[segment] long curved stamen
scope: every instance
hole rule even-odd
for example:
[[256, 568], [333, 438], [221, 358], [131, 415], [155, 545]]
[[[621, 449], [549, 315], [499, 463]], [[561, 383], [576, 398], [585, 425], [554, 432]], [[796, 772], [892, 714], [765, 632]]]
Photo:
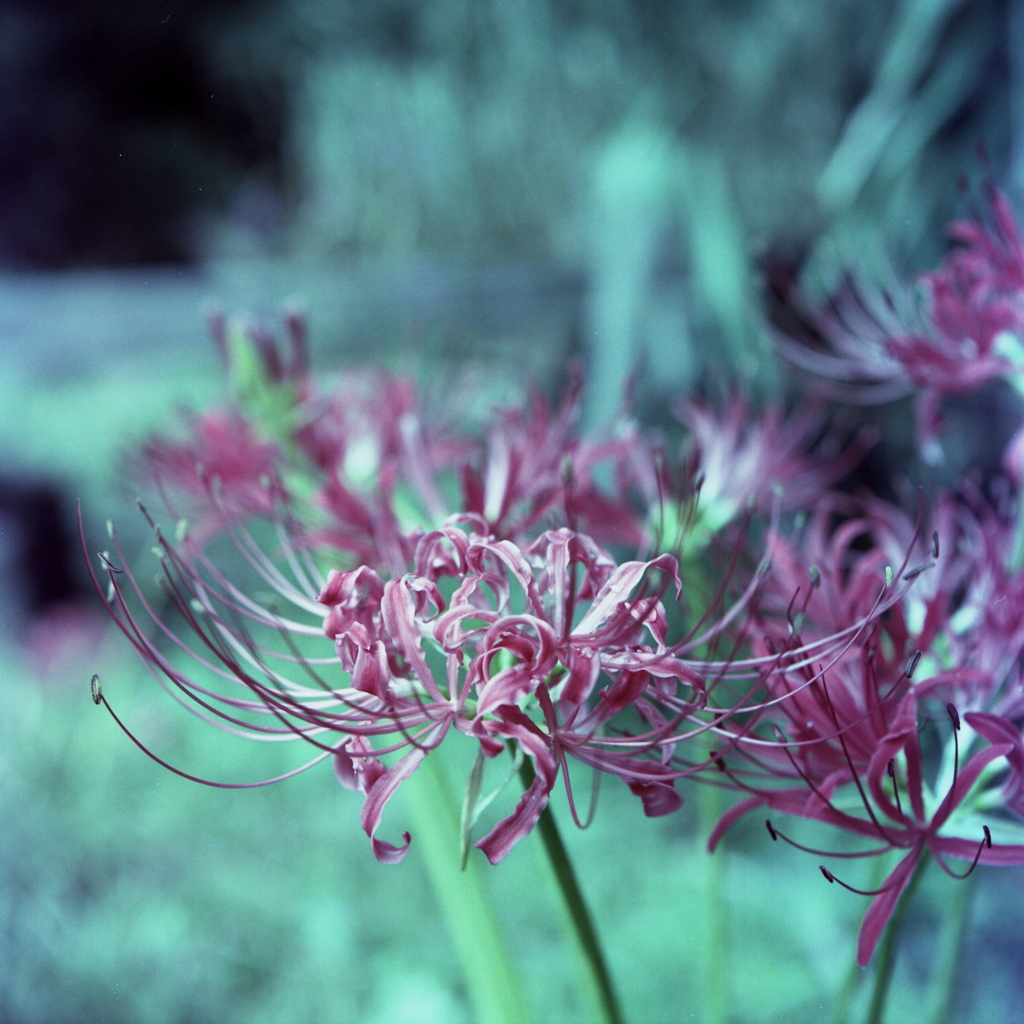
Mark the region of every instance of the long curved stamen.
[[933, 855], [942, 870], [952, 878], [965, 879], [971, 875], [979, 864], [980, 858], [984, 850], [993, 848], [990, 830], [987, 825], [982, 825], [984, 836], [980, 843], [970, 866], [965, 872], [957, 872], [947, 866], [943, 858], [933, 851]]
[[[946, 711], [953, 725], [954, 756], [953, 779], [951, 786], [944, 799], [940, 808], [943, 818], [955, 805], [959, 766], [959, 748], [958, 735], [960, 728], [960, 718], [956, 708], [952, 702], [947, 702]], [[935, 817], [940, 817], [938, 812]]]
[[299, 774], [320, 763], [333, 753], [333, 749], [322, 753], [303, 765], [286, 773], [268, 779], [244, 783], [225, 783], [196, 776], [179, 769], [162, 759], [141, 742], [122, 721], [110, 705], [100, 686], [98, 677], [94, 675], [91, 687], [94, 704], [102, 703], [119, 727], [138, 748], [155, 762], [178, 776], [213, 788], [230, 789], [244, 789], [257, 788], [273, 784]]
[[895, 770], [895, 758], [890, 758], [887, 765], [887, 774], [892, 781], [895, 800], [898, 812], [902, 818], [903, 813], [900, 800], [899, 791]]
[[865, 791], [852, 757], [843, 731], [840, 727], [837, 714], [829, 692], [826, 680], [822, 678], [821, 684], [834, 724], [837, 730], [837, 738], [840, 744], [854, 783], [869, 817], [882, 839], [892, 845], [896, 845], [879, 821]]
[[821, 850], [801, 844], [793, 840], [773, 825], [770, 819], [766, 819], [765, 823], [768, 831], [773, 841], [781, 840], [796, 849], [819, 856], [825, 856], [842, 859], [856, 859], [880, 855], [888, 851], [890, 847], [879, 847], [864, 851], [853, 852], [831, 851]]
[[823, 865], [819, 865], [820, 872], [830, 884], [834, 883], [840, 885], [844, 888], [853, 893], [865, 896], [876, 896], [886, 892], [893, 888], [892, 881], [875, 890], [863, 890], [850, 885], [838, 878]]

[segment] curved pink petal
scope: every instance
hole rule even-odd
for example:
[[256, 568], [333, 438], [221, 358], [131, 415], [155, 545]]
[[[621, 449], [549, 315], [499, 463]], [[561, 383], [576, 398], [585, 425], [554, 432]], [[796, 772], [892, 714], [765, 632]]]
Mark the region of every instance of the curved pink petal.
[[423, 747], [416, 747], [403, 756], [394, 766], [386, 770], [368, 790], [360, 815], [362, 827], [371, 840], [372, 849], [375, 857], [381, 863], [391, 864], [399, 862], [407, 853], [411, 838], [409, 831], [403, 832], [404, 844], [399, 846], [377, 839], [375, 835], [385, 806], [400, 784], [412, 775], [426, 756], [427, 750]]
[[874, 897], [862, 923], [858, 938], [857, 955], [857, 962], [860, 967], [866, 967], [888, 922], [920, 859], [921, 848], [916, 845], [911, 851], [896, 867], [886, 880], [880, 893]]
[[508, 854], [516, 843], [531, 832], [547, 804], [557, 776], [558, 768], [547, 738], [531, 720], [515, 706], [505, 706], [497, 710], [502, 721], [497, 730], [501, 735], [515, 740], [533, 761], [536, 776], [511, 814], [500, 822], [490, 833], [475, 844], [487, 857], [492, 864], [497, 864]]

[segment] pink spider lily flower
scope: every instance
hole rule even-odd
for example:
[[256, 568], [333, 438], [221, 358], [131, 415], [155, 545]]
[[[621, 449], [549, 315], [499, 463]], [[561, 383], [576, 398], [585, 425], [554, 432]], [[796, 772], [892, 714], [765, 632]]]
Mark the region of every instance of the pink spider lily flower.
[[[965, 719], [980, 737], [1002, 739], [978, 751], [961, 767], [958, 741], [954, 740], [953, 773], [947, 789], [933, 789], [925, 784], [916, 702], [912, 695], [893, 700], [889, 712], [879, 716], [883, 703], [867, 714], [855, 708], [853, 720], [842, 706], [830, 700], [830, 683], [823, 680], [818, 690], [830, 719], [826, 734], [811, 741], [778, 739], [778, 747], [790, 760], [792, 776], [800, 778], [801, 786], [777, 788], [754, 781], [753, 774], [724, 765], [723, 772], [735, 787], [749, 795], [725, 814], [708, 840], [712, 851], [727, 830], [742, 816], [762, 807], [829, 825], [873, 843], [867, 850], [831, 851], [805, 846], [790, 839], [768, 819], [770, 836], [818, 856], [852, 859], [878, 856], [897, 850], [906, 853], [878, 889], [866, 892], [840, 880], [827, 867], [821, 869], [827, 880], [872, 898], [858, 937], [857, 961], [865, 967], [922, 855], [929, 852], [945, 873], [955, 878], [965, 878], [977, 864], [1024, 865], [1024, 845], [993, 843], [991, 830], [999, 828], [995, 818], [990, 823], [973, 810], [988, 805], [984, 788], [994, 763], [1020, 753], [983, 715], [969, 713]], [[820, 749], [825, 742], [844, 763], [825, 777], [813, 775], [801, 744], [809, 742]], [[874, 729], [874, 747], [865, 763], [867, 749], [850, 737], [851, 732], [870, 733], [864, 726], [873, 720], [884, 720], [885, 728]], [[948, 865], [947, 859], [970, 861], [967, 871], [958, 872]], [[962, 726], [954, 706], [949, 705], [954, 738]], [[965, 835], [973, 826], [981, 835]], [[850, 796], [860, 801], [859, 811]]]
[[949, 233], [960, 244], [949, 252], [937, 270], [920, 275], [919, 286], [925, 298], [924, 308], [913, 314], [898, 311], [889, 297], [883, 302], [869, 302], [847, 285], [827, 313], [800, 313], [827, 345], [827, 350], [810, 348], [780, 336], [779, 349], [790, 361], [824, 379], [837, 382], [832, 393], [848, 402], [882, 403], [907, 395], [915, 396], [918, 440], [925, 458], [934, 459], [942, 426], [940, 408], [945, 397], [973, 392], [989, 381], [1019, 376], [1021, 369], [1019, 354], [1024, 333], [1024, 250], [1016, 222], [1005, 196], [990, 189], [991, 227], [982, 218], [950, 224]]
[[[664, 693], [686, 692], [693, 707], [700, 704], [701, 676], [667, 648], [661, 590], [678, 581], [672, 557], [617, 564], [588, 537], [565, 529], [543, 534], [528, 550], [492, 536], [478, 517], [458, 517], [414, 543], [413, 571], [388, 580], [369, 567], [321, 574], [310, 550], [279, 521], [280, 566], [267, 556], [246, 529], [226, 520], [224, 526], [264, 589], [269, 586], [290, 609], [286, 614], [259, 602], [230, 580], [207, 553], [187, 537], [176, 547], [158, 531], [165, 593], [193, 635], [190, 643], [166, 625], [134, 577], [104, 554], [108, 611], [155, 677], [189, 710], [232, 734], [265, 741], [302, 740], [317, 752], [299, 771], [331, 757], [339, 780], [364, 793], [361, 821], [379, 861], [397, 862], [408, 849], [408, 833], [397, 846], [376, 836], [383, 812], [393, 792], [452, 731], [466, 735], [490, 759], [512, 745], [531, 759], [535, 777], [515, 809], [476, 844], [495, 863], [533, 828], [560, 773], [569, 787], [565, 756], [621, 773], [636, 760], [643, 772], [629, 781], [649, 813], [666, 813], [675, 807], [674, 774], [621, 752], [606, 761], [588, 752], [593, 736], [640, 697], [653, 675]], [[181, 655], [195, 659], [198, 671], [181, 668]], [[119, 725], [151, 756], [167, 764], [142, 744], [118, 718]], [[173, 767], [180, 775], [213, 785], [239, 785], [211, 782]], [[664, 578], [659, 590], [651, 588], [651, 577]], [[125, 563], [114, 536], [115, 558]]]
[[844, 477], [862, 457], [871, 437], [865, 432], [844, 447], [834, 435], [826, 431], [822, 411], [811, 402], [803, 403], [787, 416], [775, 406], [756, 413], [742, 396], [735, 393], [724, 410], [716, 413], [707, 403], [695, 400], [680, 403], [674, 411], [690, 432], [684, 461], [692, 465], [700, 483], [700, 503], [711, 531], [740, 514], [745, 505], [752, 505], [763, 514], [769, 513], [777, 494], [782, 509], [802, 508]]
[[[972, 735], [989, 742], [960, 767], [960, 719], [954, 698], [980, 674], [967, 671], [942, 670], [927, 646], [945, 643], [941, 623], [929, 612], [943, 607], [950, 595], [933, 592], [915, 630], [910, 627], [907, 614], [915, 584], [927, 574], [927, 566], [901, 567], [896, 575], [909, 583], [871, 626], [835, 656], [789, 665], [787, 649], [833, 629], [835, 622], [856, 614], [870, 601], [870, 578], [885, 565], [886, 551], [874, 546], [858, 556], [852, 544], [870, 533], [871, 518], [852, 519], [827, 532], [828, 510], [813, 518], [799, 548], [780, 541], [773, 548], [773, 572], [778, 574], [775, 600], [769, 583], [758, 609], [760, 642], [780, 656], [763, 681], [768, 694], [760, 713], [743, 727], [724, 725], [720, 731], [730, 739], [727, 755], [716, 758], [716, 782], [746, 795], [722, 818], [709, 840], [711, 849], [738, 819], [762, 807], [833, 826], [875, 844], [864, 850], [828, 852], [799, 845], [768, 821], [770, 835], [822, 856], [862, 858], [899, 850], [906, 853], [879, 889], [864, 893], [873, 897], [859, 934], [858, 963], [865, 965], [924, 852], [929, 852], [949, 875], [963, 877], [945, 862], [950, 858], [989, 864], [1024, 864], [1024, 846], [992, 843], [990, 831], [998, 828], [996, 819], [988, 820], [979, 812], [1018, 795], [1024, 748], [1008, 721], [976, 712], [964, 715]], [[928, 785], [919, 736], [923, 699], [940, 689], [953, 695], [946, 705], [955, 728], [932, 787]], [[794, 582], [814, 577], [815, 586], [801, 598]], [[998, 794], [1008, 768], [1007, 793]], [[929, 675], [924, 663], [931, 656], [935, 667]], [[829, 882], [840, 880], [822, 867]], [[792, 595], [783, 609], [782, 597]]]
[[625, 488], [619, 488], [620, 496], [607, 494], [595, 481], [600, 466], [607, 466], [621, 481], [624, 464], [632, 458], [637, 443], [636, 430], [628, 422], [619, 422], [608, 437], [583, 437], [578, 434], [583, 377], [575, 366], [557, 407], [553, 409], [539, 391], [532, 392], [527, 408], [500, 409], [490, 420], [478, 449], [459, 466], [463, 511], [483, 517], [494, 536], [521, 541], [544, 527], [567, 525], [591, 536], [600, 543], [617, 544], [636, 549], [644, 540], [637, 509], [629, 502]]
[[866, 506], [876, 542], [890, 554], [913, 544], [915, 560], [925, 568], [902, 602], [912, 645], [923, 652], [914, 686], [919, 695], [936, 695], [965, 711], [985, 711], [1013, 716], [1024, 712], [1021, 686], [1024, 628], [1020, 610], [1024, 605], [1024, 572], [1013, 564], [1014, 529], [978, 494], [964, 484], [962, 495], [938, 495], [928, 528], [918, 531], [914, 541], [914, 523], [898, 509], [874, 500]]
[[874, 441], [870, 431], [864, 430], [844, 443], [832, 430], [826, 430], [822, 410], [809, 402], [786, 416], [778, 407], [755, 412], [742, 396], [734, 394], [723, 411], [698, 398], [679, 403], [674, 412], [687, 429], [679, 458], [672, 460], [661, 448], [648, 442], [635, 444], [628, 470], [651, 511], [655, 549], [698, 553], [728, 525], [753, 512], [768, 516], [772, 509], [787, 510], [803, 507], [847, 475]]
[[208, 538], [220, 530], [225, 515], [234, 520], [267, 516], [286, 495], [280, 472], [279, 452], [277, 446], [260, 438], [251, 424], [235, 411], [221, 411], [203, 414], [187, 422], [188, 438], [181, 440], [155, 436], [145, 446], [141, 456], [145, 474], [167, 493], [185, 496], [191, 513], [197, 517], [196, 532], [199, 537]]
[[217, 309], [208, 316], [209, 329], [226, 368], [233, 391], [232, 402], [224, 409], [185, 417], [184, 438], [156, 435], [146, 443], [137, 461], [143, 477], [154, 482], [169, 498], [187, 497], [190, 512], [200, 517], [195, 534], [207, 538], [217, 532], [218, 522], [226, 513], [232, 518], [267, 517], [288, 492], [284, 480], [282, 445], [288, 445], [296, 410], [311, 397], [312, 386], [308, 374], [307, 328], [304, 314], [294, 308], [284, 314], [288, 353], [283, 355], [273, 334], [264, 326], [238, 317], [230, 320]]

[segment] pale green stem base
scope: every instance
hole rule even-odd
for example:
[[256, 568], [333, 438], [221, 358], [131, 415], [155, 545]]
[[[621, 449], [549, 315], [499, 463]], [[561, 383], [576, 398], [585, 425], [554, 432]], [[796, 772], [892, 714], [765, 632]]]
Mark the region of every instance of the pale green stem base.
[[434, 751], [415, 774], [403, 784], [403, 791], [408, 794], [406, 805], [413, 820], [415, 847], [422, 855], [432, 884], [442, 908], [461, 965], [474, 1013], [473, 1020], [482, 1024], [527, 1024], [534, 1018], [527, 1011], [520, 996], [521, 988], [480, 877], [478, 864], [471, 858], [464, 872], [461, 868], [459, 844], [460, 828], [459, 819], [438, 759], [438, 751]]
[[701, 998], [704, 1024], [724, 1024], [728, 1019], [728, 983], [726, 913], [723, 896], [724, 850], [720, 849], [714, 854], [706, 854], [704, 838], [711, 833], [723, 811], [722, 790], [712, 785], [698, 785], [696, 789], [699, 824], [697, 832], [700, 860], [704, 867], [702, 894], [702, 938], [700, 949]]
[[895, 949], [906, 910], [910, 904], [930, 859], [926, 853], [922, 853], [921, 858], [889, 921], [877, 952], [878, 959], [875, 977], [875, 985], [865, 1024], [881, 1024], [884, 1014], [886, 1000], [891, 982], [895, 958]]
[[947, 1024], [958, 973], [960, 954], [971, 902], [975, 889], [975, 875], [956, 883], [951, 907], [943, 917], [942, 930], [936, 957], [935, 979], [929, 1004], [929, 1011], [923, 1018], [935, 1024]]
[[[864, 979], [864, 972], [852, 958], [847, 974], [836, 998], [831, 1019], [831, 1024], [847, 1024], [850, 1018], [850, 1007], [855, 995]], [[875, 860], [873, 873], [869, 888], [876, 889], [880, 887], [891, 869], [891, 865], [883, 856]]]

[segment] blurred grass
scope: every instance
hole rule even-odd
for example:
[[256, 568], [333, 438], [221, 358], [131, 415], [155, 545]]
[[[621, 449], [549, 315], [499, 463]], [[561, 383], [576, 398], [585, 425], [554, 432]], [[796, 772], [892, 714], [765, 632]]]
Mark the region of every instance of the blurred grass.
[[[376, 864], [358, 824], [358, 798], [338, 788], [326, 766], [270, 788], [239, 792], [214, 791], [183, 781], [146, 759], [88, 697], [88, 671], [101, 668], [105, 693], [133, 728], [172, 762], [212, 778], [241, 781], [288, 769], [301, 755], [291, 744], [249, 745], [186, 716], [128, 659], [122, 645], [110, 645], [95, 663], [45, 686], [5, 654], [5, 713], [0, 720], [0, 1016], [27, 1024], [62, 1019], [111, 1022], [246, 1021], [459, 1022], [473, 1019], [452, 946], [416, 844], [415, 818], [402, 795], [384, 816], [384, 836], [413, 827], [413, 851], [399, 867]], [[812, 858], [771, 844], [760, 820], [742, 823], [719, 854], [726, 960], [707, 964], [704, 913], [709, 864], [691, 810], [663, 820], [647, 820], [626, 790], [607, 780], [595, 824], [584, 833], [570, 827], [562, 796], [555, 800], [567, 845], [592, 905], [629, 1021], [700, 1020], [708, 971], [718, 971], [731, 1022], [824, 1021], [849, 970], [864, 900], [823, 884]], [[479, 866], [536, 1020], [553, 1024], [581, 1019], [571, 949], [563, 929], [558, 899], [536, 837], [529, 838], [499, 867]], [[991, 931], [1006, 911], [1005, 882], [982, 875], [970, 949], [975, 1004], [958, 1008], [957, 1021], [991, 1020], [1015, 998], [1006, 930]], [[890, 1019], [911, 1019], [925, 992], [934, 922], [950, 895], [942, 880], [914, 907]], [[460, 788], [468, 745], [444, 761], [453, 787]], [[458, 835], [449, 839], [453, 862], [458, 858]]]

